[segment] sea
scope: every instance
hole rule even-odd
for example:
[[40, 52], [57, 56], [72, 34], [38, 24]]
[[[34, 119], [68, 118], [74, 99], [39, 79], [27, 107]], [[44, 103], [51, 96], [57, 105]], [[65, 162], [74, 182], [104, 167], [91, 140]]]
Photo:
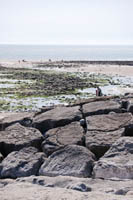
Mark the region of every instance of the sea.
[[43, 61], [51, 59], [52, 60], [72, 60], [103, 61], [111, 61], [116, 60], [114, 61], [121, 60], [132, 61], [133, 59], [133, 46], [131, 45], [79, 45], [9, 45], [5, 44], [7, 45], [0, 45], [0, 60], [10, 60], [8, 61], [16, 60]]

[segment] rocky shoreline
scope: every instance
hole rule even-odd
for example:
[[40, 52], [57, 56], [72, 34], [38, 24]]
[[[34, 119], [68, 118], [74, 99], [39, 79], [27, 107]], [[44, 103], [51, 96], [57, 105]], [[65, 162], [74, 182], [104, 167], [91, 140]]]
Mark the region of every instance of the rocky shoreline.
[[[73, 61], [69, 62], [65, 61], [37, 62], [30, 62], [26, 61], [24, 62], [19, 62], [0, 63], [0, 111], [7, 112], [36, 111], [40, 110], [44, 106], [49, 106], [61, 104], [66, 105], [72, 104], [79, 99], [86, 99], [90, 98], [95, 97], [95, 91], [97, 86], [100, 86], [102, 90], [104, 95], [108, 96], [116, 95], [123, 96], [124, 93], [132, 93], [133, 91], [132, 69], [133, 69], [130, 65], [132, 62], [102, 62]], [[122, 76], [119, 74], [122, 74], [129, 72], [130, 76]], [[114, 73], [116, 73], [114, 77]]]
[[[40, 199], [38, 200], [65, 199], [79, 200], [83, 199], [112, 200], [133, 200], [133, 130], [132, 103], [133, 95], [130, 94], [122, 98], [120, 97], [99, 97], [78, 102], [72, 106], [61, 106], [47, 107], [39, 112], [1, 113], [0, 118], [0, 200], [15, 200], [20, 199], [25, 200]], [[83, 126], [80, 122], [81, 119], [85, 120], [87, 127]], [[126, 101], [132, 102], [128, 107], [123, 106]]]

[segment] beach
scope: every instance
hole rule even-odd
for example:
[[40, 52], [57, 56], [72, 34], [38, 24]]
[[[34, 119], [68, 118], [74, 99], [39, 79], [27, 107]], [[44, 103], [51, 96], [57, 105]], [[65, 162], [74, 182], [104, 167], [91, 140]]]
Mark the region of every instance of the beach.
[[23, 61], [8, 61], [4, 60], [6, 61], [0, 61], [0, 65], [9, 68], [18, 68], [16, 69], [24, 68], [34, 68], [38, 66], [38, 65], [43, 67], [44, 70], [55, 70], [63, 72], [82, 72], [95, 73], [99, 73], [109, 75], [129, 76], [133, 76], [133, 64], [132, 62], [120, 61], [122, 62], [116, 61], [115, 63], [112, 61], [105, 62], [107, 61], [100, 62], [100, 61], [95, 62], [73, 61]]
[[83, 99], [94, 98], [96, 94], [96, 87], [100, 86], [102, 90], [104, 96], [118, 95], [122, 96], [126, 93], [133, 93], [133, 65], [132, 61], [62, 61], [34, 61], [22, 60], [16, 61], [0, 60], [0, 92], [1, 94], [0, 99], [1, 107], [1, 111], [36, 111], [40, 109], [44, 106], [51, 106], [61, 104], [68, 105], [73, 103], [79, 99]]

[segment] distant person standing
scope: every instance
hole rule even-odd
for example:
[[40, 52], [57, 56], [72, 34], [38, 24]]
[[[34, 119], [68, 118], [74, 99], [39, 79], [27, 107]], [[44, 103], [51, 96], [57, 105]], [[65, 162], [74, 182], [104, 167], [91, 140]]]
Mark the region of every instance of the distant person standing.
[[102, 91], [100, 87], [98, 86], [96, 90], [96, 96], [102, 96]]

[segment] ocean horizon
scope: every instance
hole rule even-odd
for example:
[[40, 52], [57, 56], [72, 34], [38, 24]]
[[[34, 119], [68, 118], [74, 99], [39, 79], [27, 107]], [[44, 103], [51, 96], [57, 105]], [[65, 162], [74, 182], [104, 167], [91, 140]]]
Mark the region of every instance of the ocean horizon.
[[10, 60], [8, 61], [17, 60], [38, 60], [40, 61], [52, 59], [51, 60], [77, 60], [98, 61], [124, 61], [122, 60], [128, 61], [132, 61], [133, 59], [133, 45], [16, 45], [0, 44], [0, 60]]

